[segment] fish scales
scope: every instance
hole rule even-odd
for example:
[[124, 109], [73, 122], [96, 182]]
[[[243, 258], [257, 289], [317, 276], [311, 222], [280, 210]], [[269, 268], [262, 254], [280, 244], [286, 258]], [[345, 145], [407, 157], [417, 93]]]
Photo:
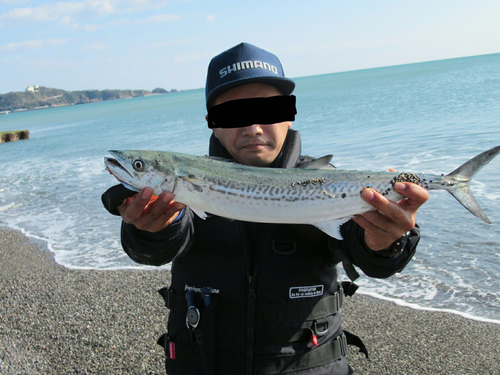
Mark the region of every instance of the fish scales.
[[355, 215], [375, 209], [361, 198], [361, 191], [367, 187], [373, 188], [391, 200], [397, 201], [402, 198], [392, 187], [398, 182], [412, 182], [431, 190], [447, 190], [474, 215], [486, 222], [490, 222], [470, 192], [468, 183], [474, 174], [500, 153], [500, 145], [476, 156], [448, 175], [430, 175], [401, 172], [354, 171], [333, 169], [328, 163], [332, 156], [313, 161], [307, 168], [281, 169], [252, 167], [216, 158], [204, 157], [169, 152], [149, 151], [109, 151], [116, 159], [106, 158], [105, 164], [107, 169], [128, 188], [138, 191], [145, 187], [151, 187], [158, 196], [163, 190], [174, 193], [176, 201], [186, 204], [202, 217], [207, 213], [242, 221], [291, 224], [312, 224], [339, 239], [338, 226]]
[[[362, 189], [368, 185], [365, 181], [366, 174], [358, 172], [338, 172], [334, 170], [288, 170], [278, 171], [259, 168], [257, 172], [250, 168], [242, 168], [224, 163], [223, 168], [214, 169], [211, 164], [198, 171], [198, 178], [211, 183], [203, 188], [203, 192], [197, 190], [188, 179], [178, 184], [175, 192], [177, 201], [200, 208], [207, 212], [239, 220], [284, 223], [284, 216], [287, 223], [315, 223], [320, 218], [328, 221], [362, 212], [370, 207], [359, 195]], [[397, 173], [379, 173], [379, 182], [374, 178], [368, 183], [377, 189], [388, 188], [391, 180]], [[218, 178], [209, 178], [214, 172]], [[393, 198], [400, 197], [397, 193]], [[234, 172], [239, 175], [234, 178]]]

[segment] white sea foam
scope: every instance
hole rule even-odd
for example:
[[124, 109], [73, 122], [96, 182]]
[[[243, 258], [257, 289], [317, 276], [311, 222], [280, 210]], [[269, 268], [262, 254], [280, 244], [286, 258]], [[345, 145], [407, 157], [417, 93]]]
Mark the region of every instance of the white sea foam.
[[[100, 195], [117, 181], [104, 171], [103, 158], [109, 149], [152, 149], [178, 151], [200, 155], [205, 154], [210, 131], [204, 124], [203, 89], [130, 101], [118, 101], [55, 110], [35, 111], [1, 118], [0, 130], [9, 130], [14, 125], [30, 128], [31, 140], [2, 144], [2, 167], [0, 171], [0, 222], [46, 243], [57, 262], [69, 268], [88, 269], [114, 269], [149, 268], [132, 262], [122, 250], [119, 237], [120, 218], [109, 215], [101, 205]], [[432, 86], [432, 71], [412, 82], [418, 72], [410, 71], [405, 76], [405, 94], [401, 96], [400, 87], [391, 81], [391, 75], [365, 78], [368, 71], [350, 75], [349, 82], [338, 80], [336, 75], [300, 79], [297, 83], [299, 113], [293, 127], [301, 131], [304, 153], [315, 156], [334, 153], [333, 163], [339, 168], [381, 171], [390, 168], [420, 173], [447, 174], [476, 154], [500, 143], [497, 121], [500, 105], [489, 98], [500, 96], [500, 87], [479, 88], [476, 70], [464, 70], [461, 76], [467, 78], [467, 89], [477, 88], [465, 109], [449, 98], [449, 92], [432, 92], [432, 101], [412, 90], [426, 83], [439, 90], [447, 85]], [[485, 321], [498, 321], [500, 316], [499, 243], [500, 233], [500, 156], [478, 174], [471, 183], [471, 190], [494, 224], [489, 226], [477, 220], [445, 192], [432, 192], [430, 200], [419, 212], [417, 220], [422, 230], [422, 236], [416, 255], [403, 272], [387, 280], [360, 279], [361, 292], [417, 308], [450, 312]], [[491, 104], [484, 110], [485, 101]], [[441, 76], [441, 84], [447, 80]], [[402, 96], [413, 100], [401, 100]]]
[[397, 305], [407, 307], [418, 310], [438, 312], [449, 313], [461, 316], [465, 318], [477, 321], [489, 323], [500, 324], [500, 320], [480, 317], [464, 312], [451, 309], [426, 307], [413, 303], [408, 302], [401, 299], [394, 298], [383, 295], [373, 292], [369, 292], [361, 290], [356, 293], [358, 293], [370, 296], [397, 304]]

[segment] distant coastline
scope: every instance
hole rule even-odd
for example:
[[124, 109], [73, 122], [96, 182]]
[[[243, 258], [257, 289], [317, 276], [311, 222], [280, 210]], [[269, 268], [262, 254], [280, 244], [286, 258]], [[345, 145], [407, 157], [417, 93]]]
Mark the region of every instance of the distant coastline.
[[10, 92], [6, 94], [0, 95], [0, 114], [5, 114], [65, 106], [121, 99], [163, 94], [177, 92], [176, 88], [168, 91], [162, 88], [156, 88], [152, 91], [146, 90], [91, 90], [69, 91], [41, 86], [28, 86], [25, 92]]

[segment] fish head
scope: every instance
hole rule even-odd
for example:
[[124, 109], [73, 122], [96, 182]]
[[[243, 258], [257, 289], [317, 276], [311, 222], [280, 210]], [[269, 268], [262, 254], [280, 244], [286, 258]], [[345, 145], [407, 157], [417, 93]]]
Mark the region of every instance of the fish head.
[[122, 151], [110, 150], [109, 152], [114, 158], [105, 157], [105, 167], [111, 174], [127, 188], [135, 191], [139, 191], [146, 187], [152, 188], [155, 195], [159, 195], [163, 191], [173, 191], [175, 187], [175, 171], [172, 166], [172, 163], [165, 159], [165, 155], [161, 158], [159, 154], [152, 151]]

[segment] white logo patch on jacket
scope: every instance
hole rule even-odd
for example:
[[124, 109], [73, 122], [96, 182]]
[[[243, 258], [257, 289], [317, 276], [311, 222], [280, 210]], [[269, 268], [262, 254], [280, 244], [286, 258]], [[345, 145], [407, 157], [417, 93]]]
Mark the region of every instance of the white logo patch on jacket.
[[323, 295], [324, 290], [324, 286], [322, 285], [316, 285], [314, 286], [309, 286], [291, 287], [289, 290], [289, 296], [291, 299], [296, 298], [306, 298], [319, 296]]

